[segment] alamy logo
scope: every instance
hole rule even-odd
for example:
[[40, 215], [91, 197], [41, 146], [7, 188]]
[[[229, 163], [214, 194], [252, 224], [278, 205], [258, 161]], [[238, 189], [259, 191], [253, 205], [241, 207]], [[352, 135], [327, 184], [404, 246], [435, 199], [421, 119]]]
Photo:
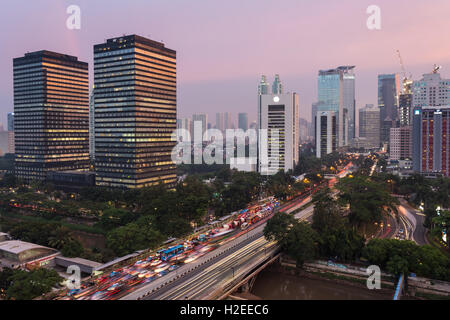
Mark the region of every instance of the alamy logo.
[[66, 21], [66, 25], [69, 30], [72, 30], [77, 29], [77, 30], [81, 29], [81, 10], [79, 6], [75, 5], [70, 5], [67, 9], [66, 13], [70, 15]]
[[367, 20], [367, 28], [370, 30], [381, 30], [381, 10], [379, 6], [375, 5], [372, 5], [367, 8], [366, 13], [370, 15]]
[[[224, 162], [228, 164], [251, 165], [258, 165], [261, 172], [268, 175], [278, 173], [281, 164], [280, 160], [281, 156], [280, 148], [284, 147], [284, 143], [280, 136], [279, 129], [249, 129], [245, 131], [241, 129], [227, 129], [224, 135], [219, 129], [203, 129], [201, 121], [194, 121], [193, 133], [193, 140], [191, 140], [191, 131], [184, 129], [177, 129], [172, 134], [172, 141], [176, 141], [177, 143], [171, 154], [173, 162], [177, 164], [192, 164], [192, 159], [194, 164], [223, 164]], [[245, 154], [248, 146], [248, 156]]]
[[79, 266], [75, 265], [70, 265], [72, 266], [69, 266], [66, 273], [70, 275], [67, 280], [66, 283], [67, 288], [72, 290], [73, 289], [79, 289], [81, 285], [81, 271]]
[[381, 272], [380, 267], [375, 265], [372, 265], [367, 268], [366, 272], [369, 276], [367, 280], [367, 288], [371, 290], [376, 289], [381, 289]]

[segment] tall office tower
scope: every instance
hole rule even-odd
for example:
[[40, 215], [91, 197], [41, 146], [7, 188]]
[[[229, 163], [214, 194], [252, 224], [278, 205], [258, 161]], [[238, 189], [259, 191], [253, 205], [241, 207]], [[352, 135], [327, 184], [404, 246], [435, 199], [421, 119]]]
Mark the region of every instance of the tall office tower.
[[414, 108], [413, 121], [413, 167], [415, 172], [430, 173], [438, 173], [448, 177], [450, 176], [450, 106], [441, 106], [439, 107], [418, 107]]
[[94, 89], [93, 87], [90, 95], [89, 110], [89, 153], [91, 161], [95, 161], [95, 104]]
[[225, 131], [224, 114], [225, 113], [216, 113], [216, 129], [221, 130], [219, 131], [223, 132]]
[[414, 81], [412, 89], [413, 97], [413, 108], [421, 107], [436, 106], [445, 106], [450, 105], [450, 79], [442, 79], [438, 72], [439, 68], [435, 68], [433, 72], [428, 74], [424, 74], [422, 79], [418, 81]]
[[258, 87], [258, 95], [269, 94], [270, 94], [270, 86], [265, 75], [262, 75], [261, 80]]
[[11, 112], [7, 114], [7, 130], [10, 131], [14, 131], [14, 112]]
[[380, 112], [379, 108], [374, 106], [375, 105], [370, 104], [359, 110], [359, 137], [365, 138], [367, 143], [366, 148], [370, 149], [380, 148]]
[[272, 87], [272, 94], [276, 94], [280, 95], [283, 94], [283, 86], [281, 82], [280, 78], [278, 74], [276, 74], [275, 77]]
[[[316, 105], [318, 111], [331, 111], [336, 113], [337, 120], [337, 139], [338, 147], [340, 147], [348, 145], [349, 129], [349, 125], [345, 125], [347, 121], [350, 122], [350, 113], [354, 113], [355, 104], [354, 93], [354, 79], [353, 66], [348, 66], [346, 67], [339, 67], [335, 69], [323, 70], [319, 70], [318, 81], [318, 101]], [[354, 115], [351, 121], [354, 121]], [[354, 131], [354, 123], [352, 127]]]
[[412, 93], [401, 93], [399, 99], [399, 116], [400, 126], [410, 126], [411, 124], [412, 103], [413, 97]]
[[89, 168], [89, 99], [88, 64], [80, 61], [75, 57], [48, 51], [39, 51], [26, 54], [22, 57], [13, 59], [14, 77], [14, 95], [15, 163], [15, 170], [16, 176], [26, 181], [46, 179], [48, 171], [79, 170], [85, 170]]
[[308, 121], [302, 118], [299, 118], [299, 128], [298, 126], [299, 136], [300, 142], [304, 142], [308, 140], [309, 134], [309, 130], [308, 132], [309, 126], [309, 125]]
[[246, 131], [248, 130], [248, 113], [239, 113], [238, 116], [238, 128], [243, 130]]
[[15, 152], [14, 130], [14, 113], [12, 112], [13, 113], [8, 113], [7, 117], [8, 127], [7, 125], [8, 133], [8, 153], [10, 153], [14, 154]]
[[261, 174], [268, 175], [275, 174], [281, 170], [286, 171], [293, 170], [298, 162], [299, 151], [298, 134], [298, 123], [299, 99], [297, 93], [288, 93], [276, 95], [268, 94], [260, 95], [260, 102], [258, 110], [258, 117], [259, 121], [258, 126], [258, 130], [267, 130], [267, 134], [268, 142], [262, 139], [258, 139], [258, 170]]
[[181, 136], [184, 142], [188, 140], [192, 141], [191, 132], [192, 132], [191, 119], [189, 118], [180, 118], [182, 119], [177, 119], [177, 129], [182, 129], [187, 131], [181, 135]]
[[176, 166], [171, 159], [171, 153], [177, 142], [170, 137], [176, 129], [177, 96], [176, 87], [176, 51], [166, 48], [164, 44], [135, 35], [109, 39], [105, 43], [94, 45], [95, 118], [95, 147], [96, 183], [100, 186], [126, 188], [140, 188], [164, 183], [167, 187], [174, 187], [176, 182]]
[[336, 112], [332, 111], [318, 111], [315, 118], [315, 129], [316, 151], [316, 157], [319, 158], [336, 151], [338, 147], [337, 134], [337, 120], [338, 118]]
[[[208, 128], [208, 115], [206, 114], [194, 114], [192, 117], [192, 126], [193, 130], [195, 129], [196, 123], [197, 122], [201, 122], [202, 131], [202, 137], [204, 136], [206, 131]], [[206, 137], [206, 139], [202, 139], [208, 141], [209, 139], [209, 137]], [[192, 136], [191, 139], [194, 140], [194, 136]], [[196, 133], [193, 131], [194, 135]]]
[[398, 102], [400, 91], [400, 82], [398, 74], [387, 74], [383, 75], [378, 75], [378, 105], [380, 109], [380, 137], [381, 143], [389, 142], [390, 132], [390, 128], [394, 127], [398, 127], [399, 123], [399, 107], [398, 109], [399, 102]]
[[344, 132], [347, 136], [347, 143], [353, 139], [356, 135], [356, 111], [355, 88], [355, 74], [354, 72], [355, 66], [341, 66], [336, 69], [341, 71], [343, 75], [343, 110], [347, 109], [348, 115], [348, 130], [344, 130]]
[[233, 125], [231, 115], [231, 113], [227, 112], [225, 112], [224, 115], [224, 126], [225, 130], [228, 129], [233, 129]]
[[404, 127], [392, 128], [390, 130], [390, 160], [406, 160], [412, 158], [412, 126], [402, 126]]

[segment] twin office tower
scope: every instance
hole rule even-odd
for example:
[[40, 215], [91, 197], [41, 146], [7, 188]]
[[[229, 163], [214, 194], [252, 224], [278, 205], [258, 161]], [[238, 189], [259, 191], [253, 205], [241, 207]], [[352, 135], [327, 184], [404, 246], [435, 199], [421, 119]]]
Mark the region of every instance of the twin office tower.
[[[150, 186], [161, 182], [172, 187], [176, 182], [176, 166], [171, 159], [171, 154], [176, 142], [171, 140], [171, 134], [176, 128], [176, 51], [166, 48], [163, 43], [157, 42], [135, 35], [112, 38], [94, 47], [94, 87], [90, 102], [95, 106], [94, 127], [96, 184], [100, 186], [130, 188]], [[13, 60], [14, 76], [15, 147], [16, 151], [15, 174], [26, 181], [45, 180], [50, 171], [88, 170], [90, 165], [89, 148], [89, 88], [88, 63], [79, 61], [76, 57], [47, 51], [37, 51]]]

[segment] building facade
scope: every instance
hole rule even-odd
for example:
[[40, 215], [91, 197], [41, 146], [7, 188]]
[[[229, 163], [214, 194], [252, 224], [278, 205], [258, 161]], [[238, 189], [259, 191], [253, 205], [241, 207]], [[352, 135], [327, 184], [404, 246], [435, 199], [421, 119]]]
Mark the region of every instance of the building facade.
[[[275, 174], [280, 170], [284, 171], [293, 170], [298, 162], [299, 151], [298, 132], [298, 123], [299, 99], [297, 93], [288, 93], [286, 94], [268, 94], [260, 95], [260, 100], [258, 111], [258, 118], [259, 120], [258, 127], [260, 134], [258, 140], [258, 171], [264, 175], [270, 175]], [[263, 132], [267, 129], [267, 141], [264, 137]]]
[[7, 126], [8, 132], [8, 153], [14, 154], [15, 152], [14, 130], [14, 113], [12, 112], [13, 113], [8, 113], [7, 117], [8, 127]]
[[414, 108], [422, 107], [435, 106], [446, 106], [450, 105], [450, 79], [442, 79], [440, 75], [437, 71], [428, 74], [424, 74], [422, 80], [414, 81], [412, 86], [413, 102], [412, 104]]
[[367, 105], [359, 110], [359, 138], [365, 138], [367, 145], [365, 146], [369, 149], [380, 148], [380, 109], [372, 105]]
[[315, 118], [316, 155], [317, 159], [333, 152], [337, 151], [338, 147], [337, 129], [338, 125], [338, 117], [335, 111], [318, 111]]
[[243, 130], [246, 131], [248, 130], [248, 113], [239, 113], [238, 116], [238, 128]]
[[439, 107], [418, 107], [414, 108], [413, 121], [413, 165], [414, 171], [424, 173], [437, 173], [446, 176], [450, 176], [450, 106], [441, 106]]
[[399, 74], [384, 74], [378, 76], [378, 106], [380, 110], [380, 143], [389, 143], [390, 133], [390, 129], [399, 126], [399, 106], [400, 84]]
[[403, 126], [396, 128], [390, 128], [390, 149], [389, 153], [390, 155], [389, 160], [408, 160], [412, 159], [412, 126]]
[[333, 69], [319, 71], [318, 80], [318, 102], [314, 106], [318, 111], [329, 111], [334, 112], [337, 118], [337, 141], [338, 147], [348, 146], [349, 142], [349, 137], [354, 137], [355, 131], [355, 83], [354, 66], [343, 66]]
[[13, 60], [14, 76], [14, 101], [15, 173], [17, 177], [27, 181], [46, 179], [47, 171], [76, 170], [86, 170], [89, 166], [89, 101], [88, 64], [80, 61], [75, 57], [48, 51], [40, 51], [26, 54], [22, 57]]
[[125, 188], [138, 188], [151, 186], [162, 183], [169, 187], [174, 187], [177, 181], [175, 164], [171, 158], [171, 153], [176, 144], [171, 135], [176, 129], [177, 96], [176, 85], [177, 76], [176, 67], [176, 51], [166, 48], [164, 44], [135, 35], [109, 39], [104, 43], [94, 45], [95, 121], [95, 166], [97, 175], [96, 182], [98, 186]]

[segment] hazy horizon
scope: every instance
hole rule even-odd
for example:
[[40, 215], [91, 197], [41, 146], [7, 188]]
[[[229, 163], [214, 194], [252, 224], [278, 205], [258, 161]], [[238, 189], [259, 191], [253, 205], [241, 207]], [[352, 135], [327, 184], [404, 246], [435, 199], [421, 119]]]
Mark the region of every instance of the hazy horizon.
[[[0, 86], [1, 120], [6, 128], [6, 113], [13, 111], [12, 59], [33, 51], [48, 50], [73, 55], [90, 64], [90, 78], [92, 83], [93, 45], [124, 34], [136, 34], [158, 41], [163, 40], [166, 46], [177, 51], [178, 117], [189, 117], [194, 113], [208, 113], [211, 124], [215, 125], [215, 113], [228, 111], [236, 115], [240, 112], [249, 112], [249, 123], [256, 119], [257, 85], [263, 73], [272, 82], [275, 74], [279, 74], [286, 91], [297, 92], [300, 98], [300, 116], [308, 120], [311, 116], [311, 105], [317, 99], [317, 71], [344, 65], [356, 65], [356, 109], [368, 104], [377, 104], [377, 75], [385, 73], [402, 73], [396, 51], [400, 50], [407, 70], [415, 80], [432, 70], [433, 63], [443, 66], [442, 77], [450, 77], [450, 45], [445, 41], [450, 25], [446, 12], [450, 12], [450, 1], [434, 0], [432, 4], [418, 0], [378, 1], [354, 0], [330, 1], [285, 0], [211, 1], [156, 0], [152, 1], [136, 0], [123, 1], [115, 0], [77, 1], [43, 0], [30, 2], [25, 0], [5, 0], [3, 4], [1, 27], [2, 40], [0, 59]], [[67, 7], [73, 4], [81, 7], [81, 30], [70, 30], [66, 27]], [[381, 7], [381, 30], [369, 30], [366, 26], [368, 5], [374, 5]]]

